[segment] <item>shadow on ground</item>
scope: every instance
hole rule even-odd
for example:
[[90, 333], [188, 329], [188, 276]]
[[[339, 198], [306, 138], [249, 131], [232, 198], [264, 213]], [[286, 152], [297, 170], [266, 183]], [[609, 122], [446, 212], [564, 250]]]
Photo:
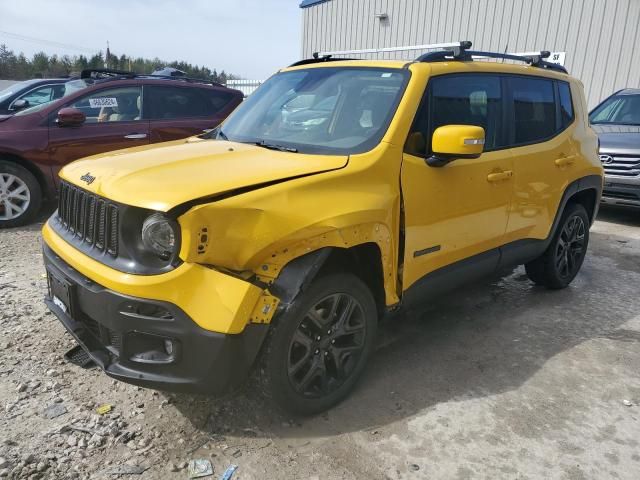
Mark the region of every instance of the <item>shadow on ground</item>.
[[[439, 403], [497, 394], [516, 389], [537, 373], [546, 362], [560, 353], [593, 338], [626, 335], [621, 326], [640, 312], [640, 300], [634, 287], [640, 280], [640, 254], [636, 248], [631, 256], [621, 248], [608, 246], [614, 236], [592, 233], [590, 252], [578, 277], [570, 287], [559, 292], [533, 286], [521, 267], [502, 277], [455, 292], [418, 311], [411, 311], [384, 321], [379, 332], [378, 347], [362, 380], [353, 394], [343, 403], [325, 414], [312, 418], [295, 420], [292, 427], [283, 426], [282, 422], [290, 420], [276, 414], [248, 392], [218, 400], [186, 395], [170, 396], [172, 402], [203, 435], [218, 434], [272, 436], [311, 438], [377, 428], [414, 415]], [[604, 211], [601, 215], [628, 215]], [[637, 333], [626, 340], [638, 341]]]
[[601, 221], [619, 224], [622, 225], [636, 227], [640, 227], [640, 208], [620, 207], [605, 205], [601, 205], [598, 214], [597, 219]]
[[28, 225], [17, 227], [10, 229], [6, 229], [6, 231], [22, 231], [26, 232], [39, 231], [44, 224], [57, 208], [57, 202], [48, 201], [44, 202], [40, 210], [33, 221], [33, 222]]

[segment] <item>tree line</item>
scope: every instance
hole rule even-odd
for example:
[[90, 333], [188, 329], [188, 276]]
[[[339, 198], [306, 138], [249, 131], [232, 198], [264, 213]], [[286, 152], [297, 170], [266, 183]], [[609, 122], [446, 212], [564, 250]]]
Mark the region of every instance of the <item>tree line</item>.
[[16, 54], [4, 44], [0, 44], [0, 79], [11, 80], [24, 80], [34, 78], [63, 77], [78, 75], [82, 70], [90, 68], [106, 68], [130, 71], [142, 74], [149, 74], [161, 67], [168, 66], [184, 71], [190, 77], [210, 80], [224, 84], [227, 80], [239, 78], [222, 70], [218, 74], [218, 70], [181, 61], [166, 62], [156, 57], [152, 59], [138, 57], [134, 58], [123, 54], [119, 56], [108, 51], [104, 55], [102, 51], [90, 56], [81, 55], [75, 56], [64, 55], [60, 56], [54, 54], [50, 56], [43, 52], [35, 53], [31, 58], [27, 58], [23, 53]]

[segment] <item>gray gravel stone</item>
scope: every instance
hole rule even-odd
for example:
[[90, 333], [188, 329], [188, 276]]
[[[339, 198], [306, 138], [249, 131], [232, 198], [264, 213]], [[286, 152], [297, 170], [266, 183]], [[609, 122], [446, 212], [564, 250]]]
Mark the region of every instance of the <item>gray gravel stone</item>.
[[53, 419], [58, 417], [68, 412], [65, 406], [61, 404], [54, 404], [47, 407], [44, 411], [44, 416], [48, 419]]

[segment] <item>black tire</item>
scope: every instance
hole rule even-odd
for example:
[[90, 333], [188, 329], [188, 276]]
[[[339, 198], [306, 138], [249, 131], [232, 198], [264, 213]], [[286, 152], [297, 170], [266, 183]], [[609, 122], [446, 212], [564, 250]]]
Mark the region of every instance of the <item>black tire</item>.
[[584, 207], [580, 204], [574, 203], [567, 205], [549, 246], [542, 256], [524, 265], [528, 277], [535, 283], [551, 289], [561, 289], [567, 287], [573, 280], [579, 271], [585, 258], [589, 240], [589, 232], [590, 220]]
[[[42, 203], [42, 191], [39, 182], [31, 172], [23, 167], [12, 162], [0, 160], [0, 228], [8, 228], [21, 226], [30, 223], [39, 211]], [[15, 197], [8, 198], [9, 195], [13, 195], [19, 189], [25, 187], [28, 191], [26, 194], [27, 200]], [[25, 208], [19, 214], [12, 209], [15, 208]], [[5, 179], [12, 179], [11, 184], [6, 185]], [[4, 203], [11, 199], [11, 204]], [[22, 193], [23, 189], [19, 195], [23, 197]]]
[[[264, 394], [283, 410], [294, 414], [309, 415], [325, 411], [343, 400], [351, 391], [362, 373], [373, 348], [377, 325], [377, 311], [375, 301], [368, 287], [355, 275], [342, 273], [318, 277], [308, 289], [300, 294], [289, 308], [274, 319], [261, 354], [260, 368], [256, 372]], [[332, 311], [348, 311], [347, 304], [353, 306], [345, 321], [340, 322], [341, 316], [335, 315], [330, 319]]]

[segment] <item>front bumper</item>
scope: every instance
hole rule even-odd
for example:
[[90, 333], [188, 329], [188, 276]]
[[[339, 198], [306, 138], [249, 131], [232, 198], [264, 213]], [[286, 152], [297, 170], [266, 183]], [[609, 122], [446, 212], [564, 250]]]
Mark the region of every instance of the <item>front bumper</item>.
[[[181, 308], [169, 302], [124, 295], [99, 285], [72, 267], [45, 243], [44, 248], [44, 261], [49, 277], [50, 289], [45, 301], [50, 309], [100, 368], [113, 378], [144, 387], [183, 392], [222, 393], [239, 384], [246, 378], [265, 337], [269, 325], [248, 323], [240, 334], [225, 334], [206, 330], [197, 325]], [[52, 288], [58, 290], [64, 286], [65, 295], [53, 297]], [[163, 347], [165, 340], [171, 341], [171, 354]]]
[[624, 206], [631, 206], [640, 207], [640, 177], [621, 177], [606, 175], [604, 185], [601, 202], [605, 204]]

